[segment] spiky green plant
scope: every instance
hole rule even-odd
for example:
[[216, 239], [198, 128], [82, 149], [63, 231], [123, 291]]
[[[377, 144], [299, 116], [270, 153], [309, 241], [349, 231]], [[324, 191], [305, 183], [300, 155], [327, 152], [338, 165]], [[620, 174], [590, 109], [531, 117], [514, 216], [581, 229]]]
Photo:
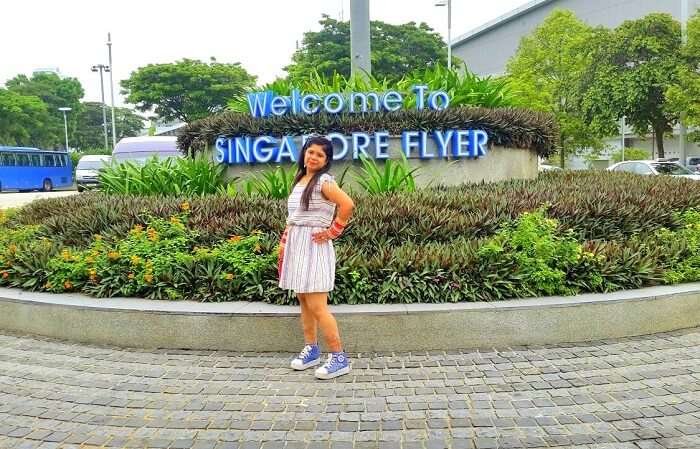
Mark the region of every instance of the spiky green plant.
[[402, 161], [387, 159], [383, 164], [383, 168], [380, 168], [377, 162], [364, 156], [360, 157], [363, 166], [355, 176], [356, 181], [367, 193], [371, 195], [390, 192], [414, 192], [416, 188], [414, 177], [413, 175], [418, 171], [418, 167], [412, 168], [402, 152]]

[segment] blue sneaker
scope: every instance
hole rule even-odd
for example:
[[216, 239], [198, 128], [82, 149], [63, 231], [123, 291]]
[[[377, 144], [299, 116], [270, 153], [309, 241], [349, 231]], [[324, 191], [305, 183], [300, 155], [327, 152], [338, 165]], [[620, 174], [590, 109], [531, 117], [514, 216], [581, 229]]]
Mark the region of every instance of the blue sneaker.
[[320, 349], [316, 343], [312, 345], [306, 345], [300, 353], [296, 358], [292, 360], [291, 364], [291, 368], [297, 370], [303, 370], [316, 365], [320, 364]]
[[348, 374], [350, 371], [349, 361], [347, 355], [343, 352], [332, 352], [328, 357], [326, 363], [315, 371], [315, 376], [320, 379], [331, 379], [343, 375]]

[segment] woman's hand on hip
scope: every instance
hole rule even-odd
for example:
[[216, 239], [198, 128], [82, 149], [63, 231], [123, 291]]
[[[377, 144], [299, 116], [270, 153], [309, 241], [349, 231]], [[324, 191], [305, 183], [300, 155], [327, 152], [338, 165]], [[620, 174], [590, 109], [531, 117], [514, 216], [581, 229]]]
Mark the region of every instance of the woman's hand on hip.
[[319, 244], [327, 242], [327, 241], [331, 240], [331, 237], [327, 230], [322, 231], [318, 232], [312, 234], [312, 239], [315, 243], [319, 243]]

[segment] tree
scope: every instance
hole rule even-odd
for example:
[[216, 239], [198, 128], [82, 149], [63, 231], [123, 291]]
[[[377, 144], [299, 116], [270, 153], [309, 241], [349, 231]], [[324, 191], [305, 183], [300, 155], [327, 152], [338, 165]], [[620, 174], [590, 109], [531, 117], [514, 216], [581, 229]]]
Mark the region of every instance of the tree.
[[665, 91], [676, 82], [682, 65], [680, 24], [667, 14], [654, 13], [637, 20], [626, 21], [613, 31], [599, 34], [596, 40], [596, 51], [582, 87], [584, 94], [583, 108], [595, 128], [600, 132], [610, 135], [619, 132], [617, 121], [625, 115], [628, 122], [638, 135], [646, 135], [651, 129], [654, 133], [659, 157], [664, 157], [663, 133], [670, 132], [680, 116], [666, 102]]
[[231, 64], [219, 63], [213, 60], [209, 64], [196, 60], [184, 59], [175, 63], [161, 64], [150, 64], [133, 72], [129, 78], [121, 82], [122, 94], [126, 95], [126, 101], [135, 105], [139, 111], [146, 112], [155, 107], [154, 111], [162, 120], [179, 120], [188, 122], [208, 116], [225, 108], [227, 100], [254, 87], [256, 78], [237, 63]]
[[687, 116], [686, 124], [696, 128], [691, 136], [695, 141], [700, 141], [700, 131], [696, 130], [700, 125], [700, 10], [688, 20], [688, 44], [681, 49], [684, 63], [679, 69], [678, 76], [676, 82], [667, 88], [666, 97], [669, 109], [677, 113], [686, 112]]
[[[81, 150], [104, 147], [104, 134], [102, 116], [102, 103], [98, 102], [84, 102], [81, 113], [78, 117], [78, 124], [74, 133], [75, 145]], [[115, 110], [115, 117], [117, 132], [117, 141], [124, 137], [129, 137], [138, 135], [144, 127], [144, 119], [127, 108], [121, 108], [117, 107]], [[108, 138], [111, 143], [111, 113], [107, 110], [107, 124]]]
[[80, 82], [75, 78], [62, 78], [53, 73], [36, 73], [30, 78], [23, 74], [18, 75], [5, 83], [8, 90], [20, 95], [38, 97], [45, 103], [48, 114], [46, 123], [44, 125], [44, 137], [40, 143], [44, 146], [62, 146], [64, 142], [64, 124], [63, 113], [57, 109], [63, 107], [69, 107], [73, 110], [68, 114], [69, 129], [75, 129], [76, 117], [80, 112], [81, 108], [80, 100], [84, 95], [84, 91]]
[[0, 145], [44, 146], [49, 139], [46, 126], [50, 119], [46, 104], [39, 98], [35, 96], [22, 95], [0, 87]]
[[602, 144], [589, 127], [580, 109], [580, 84], [584, 71], [591, 62], [591, 56], [587, 51], [587, 43], [594, 34], [594, 30], [579, 20], [570, 10], [555, 10], [532, 34], [523, 38], [516, 53], [509, 62], [507, 68], [508, 76], [520, 98], [520, 103], [530, 108], [551, 113], [556, 117], [560, 128], [560, 167], [564, 167], [566, 157], [585, 148], [598, 147]]
[[[378, 79], [384, 78], [395, 81], [415, 69], [422, 69], [439, 64], [446, 65], [446, 45], [438, 33], [434, 32], [427, 24], [411, 22], [400, 25], [394, 25], [379, 21], [371, 21], [370, 26], [372, 75]], [[350, 77], [350, 22], [341, 22], [324, 15], [319, 23], [324, 27], [320, 32], [305, 32], [301, 46], [292, 57], [292, 64], [284, 68], [292, 81], [306, 78], [312, 69], [316, 69], [323, 77], [331, 77], [336, 72], [346, 77]]]

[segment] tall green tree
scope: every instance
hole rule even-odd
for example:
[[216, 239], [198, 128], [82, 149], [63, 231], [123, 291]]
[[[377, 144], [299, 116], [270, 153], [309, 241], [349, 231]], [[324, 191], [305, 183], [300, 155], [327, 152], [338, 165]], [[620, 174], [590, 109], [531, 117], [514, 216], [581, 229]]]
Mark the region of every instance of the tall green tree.
[[678, 76], [676, 82], [667, 88], [666, 97], [669, 109], [677, 113], [686, 112], [686, 124], [696, 129], [690, 135], [695, 141], [700, 141], [700, 98], [700, 9], [688, 20], [688, 41], [681, 51], [684, 63], [679, 69]]
[[646, 135], [650, 130], [654, 132], [659, 157], [664, 157], [664, 133], [671, 132], [680, 115], [667, 103], [665, 93], [668, 87], [676, 83], [682, 65], [680, 24], [668, 14], [654, 13], [637, 20], [626, 21], [610, 32], [598, 34], [593, 60], [582, 85], [583, 99], [583, 108], [594, 127], [600, 132], [610, 135], [619, 132], [617, 121], [624, 116], [638, 135]]
[[[371, 21], [370, 26], [372, 75], [376, 78], [396, 81], [411, 71], [433, 66], [437, 64], [446, 65], [446, 45], [439, 34], [433, 31], [427, 24], [411, 22], [400, 25], [394, 25], [379, 21]], [[320, 22], [323, 27], [319, 32], [305, 32], [301, 47], [292, 55], [292, 64], [284, 68], [292, 81], [308, 78], [310, 72], [315, 69], [324, 77], [329, 78], [338, 73], [346, 77], [350, 77], [350, 22], [341, 22], [324, 15]]]
[[48, 146], [46, 142], [50, 140], [47, 125], [51, 120], [45, 103], [37, 96], [23, 95], [0, 87], [0, 145], [41, 146]]
[[250, 74], [238, 63], [218, 63], [213, 59], [209, 64], [198, 60], [184, 59], [175, 63], [159, 64], [150, 64], [133, 72], [129, 78], [120, 82], [127, 102], [135, 105], [140, 112], [152, 111], [164, 120], [179, 120], [187, 122], [202, 118], [224, 109], [229, 99], [254, 87], [256, 77]]
[[591, 56], [587, 48], [588, 43], [595, 31], [577, 18], [572, 11], [555, 9], [533, 33], [523, 38], [516, 53], [509, 62], [507, 68], [508, 76], [522, 104], [530, 108], [551, 113], [556, 117], [560, 128], [560, 143], [559, 154], [560, 164], [563, 169], [567, 157], [585, 148], [597, 147], [601, 144], [589, 127], [580, 109], [580, 84], [585, 69], [591, 62]]
[[76, 117], [81, 112], [81, 105], [80, 101], [84, 95], [84, 91], [78, 79], [69, 77], [63, 78], [53, 73], [36, 73], [30, 78], [22, 73], [5, 83], [8, 90], [20, 95], [38, 97], [45, 103], [48, 114], [47, 120], [44, 125], [45, 135], [42, 141], [38, 143], [44, 146], [63, 146], [64, 140], [64, 122], [63, 113], [57, 109], [63, 107], [69, 107], [73, 110], [68, 114], [69, 129], [75, 129]]
[[[73, 135], [74, 137], [75, 146], [81, 150], [104, 147], [104, 136], [102, 110], [102, 104], [99, 102], [84, 102], [81, 114], [79, 115], [76, 129]], [[121, 108], [117, 107], [115, 110], [115, 119], [117, 131], [117, 141], [124, 137], [128, 137], [137, 136], [144, 129], [144, 119], [128, 108]], [[111, 125], [111, 113], [107, 109], [107, 124], [108, 138], [111, 143], [112, 126]]]

